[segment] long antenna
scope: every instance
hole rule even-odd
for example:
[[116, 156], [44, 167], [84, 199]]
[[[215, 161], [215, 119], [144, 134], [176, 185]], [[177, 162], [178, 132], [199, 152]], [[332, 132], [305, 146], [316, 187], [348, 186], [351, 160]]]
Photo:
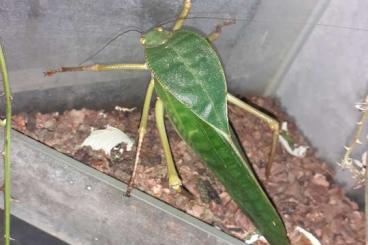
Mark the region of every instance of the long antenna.
[[120, 37], [127, 33], [132, 32], [136, 32], [142, 34], [143, 32], [137, 27], [133, 27], [137, 29], [129, 29], [125, 31], [121, 32], [117, 34], [112, 38], [105, 43], [102, 47], [92, 54], [82, 61], [79, 65], [82, 65], [96, 56], [101, 52], [113, 42], [116, 40]]
[[[292, 21], [287, 21], [289, 22], [282, 21], [284, 22], [279, 22], [279, 24], [286, 25], [301, 25], [305, 26], [310, 25], [324, 27], [329, 28], [342, 29], [358, 31], [368, 32], [368, 27], [359, 27], [347, 26], [331, 24], [315, 23]], [[257, 23], [278, 23], [272, 20], [259, 20], [252, 18], [239, 18], [225, 17], [203, 16], [192, 16], [194, 17], [189, 17], [185, 19], [187, 20], [202, 19], [209, 19], [225, 21], [229, 21]], [[167, 20], [160, 23], [159, 25], [166, 25], [170, 23], [175, 22], [176, 19], [172, 18], [172, 19]]]
[[[331, 24], [316, 23], [302, 22], [295, 22], [289, 21], [287, 22], [280, 22], [279, 24], [287, 25], [291, 25], [316, 26], [327, 28], [341, 29], [357, 31], [368, 32], [368, 27], [360, 27], [346, 26]], [[246, 22], [253, 23], [253, 22], [258, 23], [275, 23], [275, 21], [269, 20], [257, 20], [253, 18], [235, 18], [225, 17], [203, 16], [193, 16], [186, 18], [187, 20], [204, 19], [208, 19], [226, 21]], [[132, 32], [136, 32], [141, 34], [144, 32], [140, 28], [135, 26], [127, 27], [132, 28], [117, 34], [106, 42], [102, 47], [82, 61], [79, 65], [82, 65], [96, 56], [100, 53], [106, 48], [113, 42], [119, 38], [127, 33]], [[168, 25], [176, 21], [177, 17], [172, 18], [164, 21], [158, 24], [160, 26]]]

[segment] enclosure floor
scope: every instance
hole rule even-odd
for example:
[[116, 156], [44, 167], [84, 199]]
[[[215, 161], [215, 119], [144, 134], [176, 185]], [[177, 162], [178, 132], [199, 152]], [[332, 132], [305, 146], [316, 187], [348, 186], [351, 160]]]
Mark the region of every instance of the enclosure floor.
[[[338, 185], [334, 183], [334, 171], [315, 156], [315, 151], [310, 147], [305, 158], [293, 157], [279, 146], [274, 161], [270, 181], [265, 181], [264, 171], [271, 146], [272, 133], [265, 123], [230, 105], [229, 110], [230, 119], [260, 179], [273, 200], [285, 223], [292, 240], [295, 227], [299, 226], [314, 234], [325, 245], [364, 244], [364, 216], [357, 204], [349, 199]], [[157, 131], [155, 127], [154, 116], [151, 112], [149, 119], [149, 129], [144, 141], [137, 177], [135, 181], [136, 187], [168, 203], [173, 206], [223, 230], [242, 240], [255, 229], [246, 216], [242, 214], [223, 187], [179, 137], [168, 121], [166, 123], [172, 149], [176, 164], [186, 190], [177, 193], [169, 189], [166, 177], [166, 168]], [[90, 133], [92, 129], [101, 129], [109, 125], [120, 129], [132, 138], [136, 138], [140, 115], [139, 111], [125, 112], [82, 109], [66, 111], [62, 113], [21, 113], [15, 116], [13, 120], [16, 129], [49, 146], [124, 182], [128, 182], [131, 172], [135, 149], [114, 160], [109, 159], [103, 151], [93, 151], [89, 148], [79, 146]], [[296, 144], [305, 145], [309, 144], [293, 123], [274, 101], [258, 97], [250, 97], [249, 101], [271, 112], [281, 121], [287, 121], [290, 133]]]

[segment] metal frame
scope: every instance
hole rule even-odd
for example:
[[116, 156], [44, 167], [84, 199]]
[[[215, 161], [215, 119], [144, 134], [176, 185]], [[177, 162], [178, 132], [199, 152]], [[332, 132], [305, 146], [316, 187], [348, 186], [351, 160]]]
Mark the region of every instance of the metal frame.
[[70, 244], [167, 244], [171, 243], [180, 244], [244, 244], [244, 243], [197, 219], [168, 205], [163, 202], [140, 191], [134, 189], [130, 198], [123, 197], [127, 186], [123, 183], [64, 155], [18, 132], [13, 131], [12, 171], [13, 177], [13, 196], [16, 200], [12, 207], [12, 213], [19, 218]]

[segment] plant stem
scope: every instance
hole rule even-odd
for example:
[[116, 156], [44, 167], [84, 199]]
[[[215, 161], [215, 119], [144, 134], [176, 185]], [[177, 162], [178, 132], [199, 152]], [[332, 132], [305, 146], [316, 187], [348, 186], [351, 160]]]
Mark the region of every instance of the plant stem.
[[[352, 140], [350, 144], [347, 148], [344, 157], [344, 159], [348, 159], [354, 147], [358, 142], [366, 119], [368, 118], [368, 109], [363, 109], [362, 112], [360, 120], [357, 123], [357, 127]], [[363, 103], [368, 103], [368, 95], [367, 95]]]
[[361, 184], [365, 179], [367, 170], [366, 169], [367, 166], [363, 166], [361, 167], [354, 165], [353, 160], [351, 157], [351, 155], [356, 144], [361, 144], [360, 138], [363, 131], [363, 129], [368, 119], [368, 93], [362, 103], [358, 103], [357, 105], [358, 110], [361, 111], [361, 116], [359, 120], [356, 124], [357, 125], [350, 144], [348, 145], [350, 146], [345, 146], [345, 153], [342, 159], [341, 166], [344, 168], [348, 168], [353, 174], [357, 179], [359, 184]]
[[4, 184], [3, 188], [4, 192], [4, 245], [10, 245], [10, 214], [11, 190], [10, 155], [10, 151], [11, 129], [11, 99], [12, 101], [11, 94], [9, 84], [8, 77], [5, 60], [3, 49], [0, 43], [0, 66], [3, 83], [3, 89], [5, 97], [6, 107], [5, 130], [5, 138], [3, 154], [4, 162]]
[[368, 172], [366, 168], [365, 175], [365, 191], [364, 189], [365, 195], [365, 218], [366, 224], [365, 224], [366, 240], [368, 237]]

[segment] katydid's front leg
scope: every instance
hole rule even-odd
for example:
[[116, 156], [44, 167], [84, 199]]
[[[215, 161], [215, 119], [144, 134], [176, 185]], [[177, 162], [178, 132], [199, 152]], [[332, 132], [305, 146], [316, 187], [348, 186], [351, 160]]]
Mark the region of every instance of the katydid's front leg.
[[273, 132], [273, 136], [271, 152], [270, 153], [268, 162], [266, 168], [266, 176], [267, 180], [269, 178], [273, 160], [275, 155], [280, 129], [279, 122], [270, 116], [266, 114], [246, 103], [232, 95], [228, 93], [227, 98], [228, 102], [229, 102], [259, 118], [263, 121], [266, 122]]
[[224, 21], [223, 23], [216, 26], [214, 31], [207, 36], [207, 40], [210, 42], [214, 42], [215, 41], [220, 37], [223, 26], [224, 27], [235, 23], [234, 19], [229, 21]]
[[176, 31], [182, 28], [184, 22], [187, 18], [189, 14], [191, 7], [191, 0], [184, 0], [184, 5], [181, 13], [179, 17], [175, 23], [173, 27], [173, 31]]
[[95, 72], [106, 71], [130, 70], [148, 70], [148, 67], [144, 64], [133, 64], [135, 63], [129, 64], [122, 63], [120, 64], [109, 64], [105, 65], [101, 64], [97, 64], [81, 66], [71, 67], [61, 67], [57, 69], [51, 70], [49, 70], [45, 72], [44, 73], [45, 76], [51, 76], [55, 74], [55, 73], [70, 72], [91, 71]]
[[160, 138], [164, 153], [166, 162], [167, 162], [168, 175], [169, 183], [170, 188], [174, 189], [175, 191], [180, 192], [181, 190], [181, 186], [182, 184], [180, 179], [178, 176], [174, 163], [168, 139], [166, 132], [164, 121], [164, 106], [160, 99], [158, 98], [156, 102], [155, 109], [155, 115], [157, 127], [159, 132]]
[[127, 187], [126, 196], [130, 196], [131, 191], [133, 187], [134, 183], [135, 176], [137, 168], [140, 158], [140, 153], [144, 137], [146, 132], [148, 119], [149, 109], [152, 96], [154, 88], [154, 80], [153, 75], [151, 75], [151, 79], [149, 84], [147, 90], [145, 97], [143, 109], [140, 123], [138, 131], [138, 139], [137, 150], [132, 174]]

